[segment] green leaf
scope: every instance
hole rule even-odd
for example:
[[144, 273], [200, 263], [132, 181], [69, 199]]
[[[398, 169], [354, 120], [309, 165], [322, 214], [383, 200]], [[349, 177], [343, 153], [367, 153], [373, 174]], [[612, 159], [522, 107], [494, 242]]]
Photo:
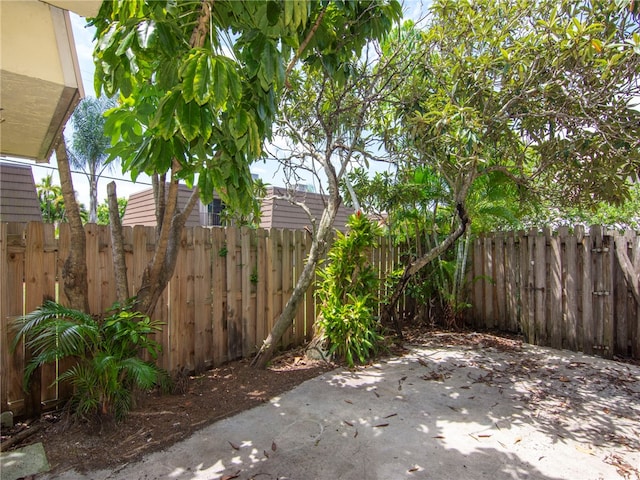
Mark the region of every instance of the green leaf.
[[213, 84], [215, 95], [215, 104], [217, 108], [225, 108], [227, 100], [228, 92], [228, 76], [226, 67], [223, 62], [215, 62], [215, 73], [213, 77]]
[[200, 106], [195, 101], [187, 102], [183, 101], [177, 103], [176, 117], [180, 131], [187, 141], [192, 141], [200, 134], [201, 121]]
[[151, 124], [151, 128], [157, 128], [159, 133], [164, 139], [168, 139], [174, 135], [178, 129], [178, 125], [175, 118], [176, 106], [181, 97], [180, 92], [176, 91], [167, 93], [160, 103], [156, 115]]
[[201, 57], [205, 52], [201, 50], [197, 50], [191, 53], [180, 68], [179, 75], [182, 80], [182, 93], [186, 102], [189, 102], [194, 99], [195, 93], [195, 86], [194, 86], [196, 71], [198, 67], [198, 63]]
[[199, 57], [193, 80], [193, 90], [195, 99], [199, 105], [203, 105], [208, 102], [212, 95], [211, 88], [215, 81], [212, 73], [218, 63], [210, 55], [204, 54]]

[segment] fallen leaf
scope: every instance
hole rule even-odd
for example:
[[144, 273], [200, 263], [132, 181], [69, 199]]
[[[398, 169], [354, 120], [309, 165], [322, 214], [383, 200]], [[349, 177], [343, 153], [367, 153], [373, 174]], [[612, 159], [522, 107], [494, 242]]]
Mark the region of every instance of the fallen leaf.
[[229, 475], [226, 475], [221, 478], [221, 480], [231, 480], [239, 477], [239, 475], [241, 471], [239, 470], [233, 474]]
[[228, 443], [230, 444], [233, 449], [238, 450], [240, 449], [240, 447], [232, 442], [229, 441]]
[[271, 447], [272, 451], [276, 452], [275, 451], [277, 450], [277, 446], [275, 441], [273, 441]]
[[609, 414], [610, 411], [609, 408], [605, 407], [603, 409], [603, 413], [608, 414]]
[[568, 377], [564, 376], [560, 376], [559, 379], [560, 382], [570, 382], [570, 379]]
[[576, 445], [576, 450], [589, 455], [594, 455], [594, 453], [590, 448], [586, 448], [579, 445]]

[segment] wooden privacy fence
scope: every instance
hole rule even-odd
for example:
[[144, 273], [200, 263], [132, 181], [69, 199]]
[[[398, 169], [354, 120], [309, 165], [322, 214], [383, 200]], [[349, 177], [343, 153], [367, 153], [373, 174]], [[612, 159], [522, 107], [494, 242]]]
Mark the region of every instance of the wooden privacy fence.
[[[157, 363], [171, 372], [196, 371], [252, 355], [263, 342], [290, 296], [311, 245], [311, 238], [305, 230], [256, 229], [228, 227], [196, 227], [184, 229], [174, 275], [156, 307], [153, 318], [166, 323], [155, 339], [163, 346]], [[39, 371], [28, 396], [22, 390], [22, 374], [29, 352], [19, 347], [14, 354], [8, 350], [14, 335], [9, 326], [12, 320], [38, 307], [47, 298], [54, 298], [64, 305], [66, 301], [60, 281], [62, 268], [72, 242], [68, 225], [62, 224], [56, 238], [52, 224], [26, 223], [0, 223], [0, 290], [1, 408], [12, 410], [16, 415], [37, 413], [43, 405], [54, 404], [68, 396], [65, 385], [50, 387], [55, 378], [56, 366], [47, 366]], [[116, 299], [109, 227], [87, 224], [86, 229], [89, 300], [91, 312], [99, 313], [109, 308]], [[156, 237], [154, 227], [124, 227], [126, 262], [130, 289], [139, 287], [143, 271], [153, 255]], [[291, 327], [282, 340], [282, 346], [298, 345], [311, 338], [315, 318], [314, 285], [312, 285], [299, 308]], [[372, 262], [380, 268], [381, 276], [394, 267], [396, 253], [383, 238], [380, 248], [372, 252]]]
[[640, 261], [640, 235], [635, 232], [607, 232], [601, 227], [595, 226], [586, 231], [582, 226], [571, 229], [564, 227], [553, 233], [549, 230], [487, 235], [475, 238], [470, 271], [471, 320], [476, 327], [496, 328], [505, 331], [523, 331], [526, 342], [609, 357], [618, 355], [640, 359], [640, 310], [625, 279], [615, 251], [616, 243], [620, 243], [636, 265], [636, 278]]

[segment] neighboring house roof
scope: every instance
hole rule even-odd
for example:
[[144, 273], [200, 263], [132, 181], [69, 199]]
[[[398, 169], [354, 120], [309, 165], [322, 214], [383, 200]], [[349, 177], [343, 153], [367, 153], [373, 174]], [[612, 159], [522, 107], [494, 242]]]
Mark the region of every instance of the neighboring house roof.
[[32, 172], [31, 167], [24, 165], [16, 165], [4, 163], [0, 163], [0, 221], [5, 222], [17, 222], [42, 221], [42, 215]]
[[[262, 203], [260, 228], [269, 228], [300, 229], [310, 228], [311, 223], [307, 214], [301, 207], [294, 204], [285, 198], [289, 194], [285, 188], [277, 187], [267, 187], [267, 194]], [[294, 200], [306, 205], [315, 219], [319, 221], [325, 206], [325, 196], [317, 193], [302, 191], [294, 191]], [[340, 205], [334, 223], [334, 228], [345, 232], [348, 218], [356, 210]]]
[[[156, 226], [155, 204], [154, 199], [153, 188], [151, 188], [134, 194], [129, 197], [124, 216], [122, 222], [124, 226], [133, 226], [137, 225], [150, 226]], [[179, 184], [178, 197], [178, 208], [183, 209], [187, 203], [191, 195], [192, 190], [183, 184]], [[200, 209], [197, 205], [192, 211], [185, 225], [189, 227], [203, 225], [200, 219]]]
[[[286, 200], [287, 189], [279, 187], [268, 187], [266, 197], [262, 200], [260, 228], [306, 229], [312, 227], [308, 216], [302, 208]], [[122, 225], [129, 226], [141, 225], [148, 226], [155, 226], [156, 222], [153, 195], [153, 188], [134, 194], [129, 197]], [[200, 203], [193, 209], [185, 226], [204, 226], [219, 225], [219, 204], [217, 209], [208, 208]], [[301, 191], [295, 191], [295, 199], [305, 203], [314, 217], [319, 221], [324, 208], [324, 196], [320, 194]], [[345, 232], [348, 217], [354, 210], [340, 205], [333, 227]], [[186, 204], [192, 191], [184, 185], [179, 184], [178, 207], [183, 208]]]

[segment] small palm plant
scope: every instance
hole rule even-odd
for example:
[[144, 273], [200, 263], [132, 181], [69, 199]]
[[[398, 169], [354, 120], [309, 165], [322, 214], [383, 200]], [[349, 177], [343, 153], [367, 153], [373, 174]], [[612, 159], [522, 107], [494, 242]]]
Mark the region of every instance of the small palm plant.
[[58, 375], [55, 382], [70, 381], [74, 388], [74, 393], [71, 399], [73, 411], [78, 415], [97, 414], [112, 415], [119, 420], [126, 416], [132, 405], [132, 394], [135, 388], [148, 390], [156, 386], [168, 387], [169, 377], [167, 373], [150, 362], [143, 361], [139, 355], [145, 350], [155, 360], [161, 346], [148, 336], [161, 329], [161, 323], [154, 321], [140, 313], [130, 311], [127, 307], [116, 304], [101, 318], [96, 318], [84, 312], [65, 307], [53, 301], [47, 301], [34, 311], [16, 320], [14, 327], [17, 332], [12, 345], [14, 351], [22, 336], [33, 355], [25, 369], [24, 384], [26, 389], [32, 374], [39, 366], [68, 357], [77, 358], [77, 364]]

